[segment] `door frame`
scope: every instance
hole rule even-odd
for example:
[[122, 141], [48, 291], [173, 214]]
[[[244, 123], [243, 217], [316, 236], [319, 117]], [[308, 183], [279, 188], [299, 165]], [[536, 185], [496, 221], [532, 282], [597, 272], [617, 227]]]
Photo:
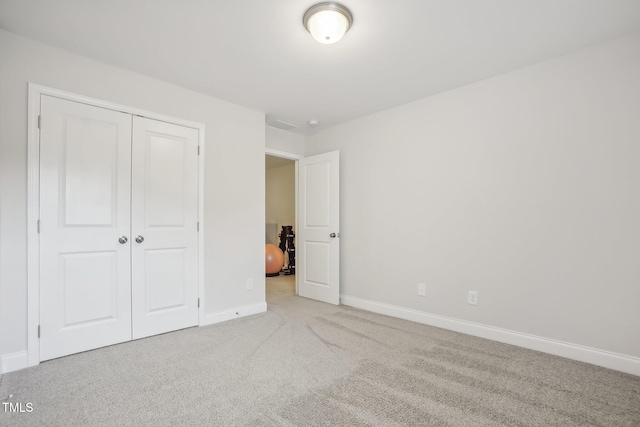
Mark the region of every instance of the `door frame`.
[[[295, 185], [294, 192], [295, 192], [294, 196], [295, 202], [294, 201], [295, 209], [295, 218], [294, 231], [298, 230], [298, 189], [299, 191], [298, 182], [298, 160], [305, 158], [303, 155], [282, 151], [277, 150], [269, 148], [265, 148], [265, 155], [268, 155], [288, 159], [294, 161], [295, 169], [294, 176]], [[298, 295], [298, 277], [297, 273], [295, 276], [295, 294]], [[300, 261], [297, 256], [295, 260], [296, 264], [296, 271], [299, 265]]]
[[174, 124], [198, 130], [199, 134], [198, 141], [199, 153], [198, 168], [198, 262], [199, 325], [205, 324], [204, 277], [204, 199], [205, 151], [205, 124], [177, 118], [136, 108], [84, 96], [28, 82], [27, 144], [27, 265], [27, 357], [28, 367], [40, 364], [39, 326], [40, 322], [40, 280], [39, 275], [40, 265], [39, 261], [40, 255], [39, 230], [38, 230], [40, 190], [39, 186], [40, 158], [40, 139], [38, 122], [41, 96], [45, 95], [81, 103]]

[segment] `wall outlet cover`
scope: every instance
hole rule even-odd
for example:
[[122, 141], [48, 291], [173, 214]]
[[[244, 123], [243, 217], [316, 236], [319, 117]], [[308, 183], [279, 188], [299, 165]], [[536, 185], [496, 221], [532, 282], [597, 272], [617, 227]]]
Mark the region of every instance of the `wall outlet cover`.
[[418, 295], [421, 296], [426, 296], [426, 285], [422, 283], [421, 283], [419, 284], [418, 285]]
[[468, 304], [474, 305], [478, 305], [478, 295], [477, 291], [469, 291], [468, 294]]

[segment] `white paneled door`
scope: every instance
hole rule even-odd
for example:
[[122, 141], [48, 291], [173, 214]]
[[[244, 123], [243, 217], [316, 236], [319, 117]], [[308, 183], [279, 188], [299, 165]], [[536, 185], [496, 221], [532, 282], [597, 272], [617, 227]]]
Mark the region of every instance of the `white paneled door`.
[[299, 295], [329, 303], [338, 305], [340, 292], [339, 285], [339, 163], [339, 151], [303, 158], [298, 162], [299, 178], [298, 211], [299, 215], [297, 238], [298, 242], [296, 249], [299, 260], [298, 275]]
[[41, 322], [40, 359], [44, 360], [124, 341], [131, 339], [131, 306], [130, 245], [118, 239], [128, 239], [130, 232], [131, 115], [46, 96], [41, 98], [41, 110], [43, 114], [40, 145], [40, 314]]
[[40, 164], [40, 361], [198, 324], [197, 301], [197, 199], [198, 167], [197, 156], [198, 130], [138, 117], [108, 109], [43, 95], [41, 101]]
[[132, 270], [133, 338], [135, 339], [196, 325], [198, 321], [197, 255], [197, 228], [198, 160], [197, 154], [198, 130], [140, 117], [134, 117], [133, 136], [132, 203]]

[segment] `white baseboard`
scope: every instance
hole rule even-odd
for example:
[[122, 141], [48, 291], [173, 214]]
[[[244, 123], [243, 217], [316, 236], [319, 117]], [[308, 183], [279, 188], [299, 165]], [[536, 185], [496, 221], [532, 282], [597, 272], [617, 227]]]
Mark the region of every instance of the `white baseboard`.
[[221, 322], [238, 318], [256, 314], [266, 312], [267, 310], [267, 305], [265, 301], [257, 304], [250, 305], [213, 313], [206, 313], [203, 320], [200, 324], [200, 326], [204, 326]]
[[28, 355], [27, 351], [21, 351], [19, 352], [13, 353], [0, 356], [0, 373], [6, 373], [19, 370], [28, 367]]
[[606, 351], [518, 332], [432, 314], [402, 307], [387, 304], [346, 295], [340, 295], [341, 304], [377, 313], [475, 336], [551, 354], [640, 376], [640, 358], [618, 354]]

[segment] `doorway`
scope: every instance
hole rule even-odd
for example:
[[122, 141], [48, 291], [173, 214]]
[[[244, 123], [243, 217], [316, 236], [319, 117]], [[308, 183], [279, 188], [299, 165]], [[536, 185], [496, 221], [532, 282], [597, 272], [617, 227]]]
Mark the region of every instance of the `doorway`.
[[[337, 305], [340, 301], [340, 231], [339, 160], [339, 151], [335, 151], [306, 157], [299, 156], [295, 157], [295, 194], [294, 192], [296, 247], [296, 280], [295, 293], [300, 296]], [[268, 156], [283, 157], [293, 160], [293, 157], [266, 150]], [[267, 230], [275, 228], [267, 225]]]
[[297, 294], [295, 270], [296, 266], [295, 248], [296, 244], [295, 233], [297, 226], [297, 160], [273, 155], [266, 153], [265, 158], [265, 243], [275, 245], [283, 251], [284, 259], [284, 267], [277, 277], [267, 277], [266, 282], [267, 292], [267, 299], [276, 294], [280, 296]]

